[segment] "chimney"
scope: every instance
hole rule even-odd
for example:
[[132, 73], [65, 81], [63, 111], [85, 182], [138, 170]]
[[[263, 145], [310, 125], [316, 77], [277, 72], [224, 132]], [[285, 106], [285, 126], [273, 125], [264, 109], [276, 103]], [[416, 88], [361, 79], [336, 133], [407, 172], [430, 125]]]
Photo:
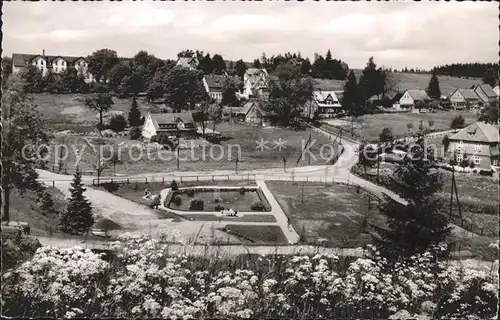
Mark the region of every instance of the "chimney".
[[42, 54], [43, 57], [45, 57], [45, 49], [43, 49]]

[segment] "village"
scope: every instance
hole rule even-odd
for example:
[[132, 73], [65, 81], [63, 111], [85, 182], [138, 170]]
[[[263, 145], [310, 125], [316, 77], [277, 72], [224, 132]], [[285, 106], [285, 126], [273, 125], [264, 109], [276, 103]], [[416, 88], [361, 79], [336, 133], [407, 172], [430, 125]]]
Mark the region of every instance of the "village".
[[410, 59], [390, 65], [380, 54], [367, 54], [354, 63], [336, 50], [322, 47], [322, 53], [280, 50], [234, 55], [234, 48], [206, 49], [201, 45], [186, 49], [184, 41], [166, 55], [139, 42], [125, 54], [110, 42], [87, 51], [61, 50], [59, 45], [13, 46], [2, 59], [2, 280], [2, 315], [13, 317], [143, 317], [184, 319], [201, 318], [442, 318], [459, 317], [492, 318], [498, 313], [499, 174], [499, 64], [458, 58], [420, 64]]

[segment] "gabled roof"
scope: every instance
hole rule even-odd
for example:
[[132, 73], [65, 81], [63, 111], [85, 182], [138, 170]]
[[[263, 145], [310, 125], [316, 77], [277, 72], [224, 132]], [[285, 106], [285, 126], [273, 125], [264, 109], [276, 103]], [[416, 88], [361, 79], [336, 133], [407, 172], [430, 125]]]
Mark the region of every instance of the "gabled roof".
[[62, 58], [63, 59], [69, 63], [73, 63], [75, 61], [79, 59], [85, 59], [84, 57], [78, 56], [55, 56], [49, 55], [43, 56], [39, 54], [25, 54], [13, 53], [12, 55], [13, 65], [17, 67], [23, 67], [27, 65], [27, 64], [31, 64], [32, 60], [37, 57], [40, 57], [44, 59], [48, 62], [52, 62], [54, 60], [58, 58]]
[[496, 96], [500, 95], [500, 89], [499, 85], [496, 85], [493, 89], [493, 91], [498, 95]]
[[176, 121], [181, 121], [184, 123], [193, 123], [194, 125], [194, 120], [191, 112], [182, 112], [180, 113], [150, 113], [151, 118], [156, 129], [159, 129], [159, 124], [174, 124], [178, 122]]
[[486, 143], [497, 142], [499, 141], [499, 129], [498, 125], [493, 125], [478, 121], [461, 130], [457, 133], [451, 136], [449, 139], [454, 140], [459, 140], [475, 142], [482, 142]]
[[183, 67], [187, 67], [187, 68], [191, 67], [191, 62], [195, 61], [193, 62], [196, 64], [198, 64], [198, 59], [197, 61], [196, 57], [179, 57], [177, 61], [176, 65], [179, 65]]
[[392, 98], [391, 100], [394, 102], [399, 101], [403, 95], [403, 93], [399, 92], [397, 92]]
[[338, 99], [335, 91], [328, 91], [316, 90], [318, 91], [313, 91], [313, 95], [316, 100], [320, 102], [325, 100], [330, 95], [334, 101], [338, 101]]
[[204, 77], [207, 84], [210, 89], [214, 89], [217, 88], [222, 89], [223, 85], [226, 80], [226, 77], [221, 75], [207, 75]]
[[427, 94], [425, 90], [417, 89], [407, 89], [408, 92], [413, 99], [414, 100], [420, 101], [431, 100], [430, 98]]
[[457, 90], [466, 100], [477, 100], [481, 99], [479, 97], [473, 89], [457, 89], [453, 92], [452, 96]]
[[266, 76], [268, 76], [268, 72], [267, 71], [265, 68], [249, 68], [244, 72], [248, 75], [246, 76], [252, 76], [257, 74], [262, 71], [263, 71]]
[[262, 108], [261, 109], [260, 102], [253, 100], [254, 101], [249, 101], [245, 103], [243, 107], [235, 107], [231, 108], [225, 107], [226, 112], [231, 112], [234, 114], [241, 114], [246, 116], [249, 112], [254, 106], [260, 111], [262, 115], [267, 115], [267, 111], [266, 113]]
[[492, 87], [488, 84], [480, 84], [479, 86], [478, 84], [474, 90], [475, 91], [479, 89], [481, 89], [488, 98], [496, 98], [497, 96], [498, 95], [494, 92]]

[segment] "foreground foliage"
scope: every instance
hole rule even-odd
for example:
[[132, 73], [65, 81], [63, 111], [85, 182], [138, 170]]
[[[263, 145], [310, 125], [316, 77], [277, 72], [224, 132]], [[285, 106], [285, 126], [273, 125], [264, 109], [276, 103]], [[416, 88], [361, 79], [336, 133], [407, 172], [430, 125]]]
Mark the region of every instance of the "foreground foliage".
[[32, 260], [3, 275], [2, 300], [4, 315], [18, 316], [83, 317], [99, 318], [104, 317], [159, 317], [177, 319], [191, 319], [204, 317], [259, 318], [269, 317], [290, 318], [399, 318], [409, 317], [430, 318], [457, 317], [488, 318], [495, 315], [498, 302], [498, 274], [489, 269], [436, 260], [440, 252], [447, 249], [440, 245], [431, 251], [390, 265], [374, 248], [367, 248], [365, 257], [350, 262], [332, 255], [300, 256], [275, 256], [230, 260], [217, 257], [195, 257], [183, 255], [169, 256], [164, 248], [159, 248], [157, 241], [141, 236], [123, 244], [114, 244], [115, 254], [112, 258], [79, 248], [61, 249], [46, 247], [39, 249]]

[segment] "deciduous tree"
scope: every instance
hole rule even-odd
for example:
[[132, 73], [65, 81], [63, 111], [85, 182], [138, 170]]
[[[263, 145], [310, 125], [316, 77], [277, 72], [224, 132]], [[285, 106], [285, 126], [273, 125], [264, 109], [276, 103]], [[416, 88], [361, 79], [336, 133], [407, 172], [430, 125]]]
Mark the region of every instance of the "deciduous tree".
[[116, 51], [108, 49], [101, 49], [94, 52], [87, 58], [88, 64], [88, 70], [94, 77], [98, 81], [104, 81], [109, 79], [109, 74], [111, 70], [119, 61]]
[[185, 68], [175, 67], [167, 74], [164, 80], [165, 100], [165, 104], [177, 112], [181, 112], [183, 110], [193, 110], [197, 104], [202, 102], [206, 99], [207, 95], [202, 83], [202, 74], [198, 71]]
[[224, 60], [222, 56], [218, 54], [215, 54], [213, 57], [212, 62], [213, 60], [213, 72], [218, 75], [223, 75], [226, 70], [226, 65]]
[[99, 114], [99, 123], [98, 127], [101, 131], [103, 127], [103, 113], [111, 109], [114, 103], [112, 97], [109, 93], [97, 93], [91, 95], [93, 96], [85, 98], [85, 105], [91, 109], [97, 111]]
[[243, 60], [239, 59], [241, 60], [236, 61], [235, 66], [236, 73], [240, 79], [243, 79], [243, 77], [247, 69], [247, 67]]

